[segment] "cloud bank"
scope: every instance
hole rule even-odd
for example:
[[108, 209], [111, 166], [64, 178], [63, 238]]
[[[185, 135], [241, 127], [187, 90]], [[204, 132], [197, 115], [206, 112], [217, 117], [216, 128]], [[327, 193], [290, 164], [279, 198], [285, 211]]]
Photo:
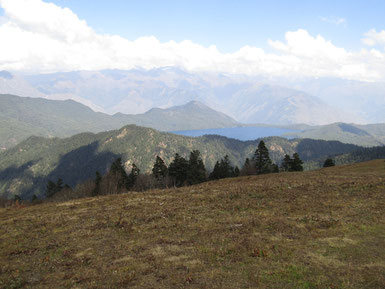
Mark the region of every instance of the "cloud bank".
[[[286, 32], [284, 42], [267, 40], [273, 51], [269, 53], [258, 47], [245, 46], [233, 53], [221, 53], [214, 45], [206, 47], [187, 40], [180, 42], [171, 41], [162, 43], [153, 36], [142, 37], [132, 41], [116, 35], [98, 34], [69, 9], [39, 0], [0, 0], [0, 4], [6, 14], [0, 22], [0, 70], [9, 70], [31, 72], [49, 72], [79, 70], [122, 69], [143, 68], [148, 69], [165, 66], [178, 66], [190, 71], [209, 71], [251, 75], [333, 77], [370, 81], [385, 81], [385, 52], [373, 48], [356, 51], [348, 51], [335, 45], [321, 36], [312, 36], [304, 29]], [[377, 32], [371, 29], [362, 41], [367, 45], [385, 45], [385, 31]]]

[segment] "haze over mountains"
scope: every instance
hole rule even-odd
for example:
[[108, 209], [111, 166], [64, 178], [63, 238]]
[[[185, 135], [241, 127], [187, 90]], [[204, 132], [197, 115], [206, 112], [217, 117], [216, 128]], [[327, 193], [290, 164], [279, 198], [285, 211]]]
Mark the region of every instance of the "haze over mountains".
[[[242, 123], [286, 124], [303, 123], [314, 125], [338, 122], [369, 123], [385, 122], [385, 114], [381, 113], [385, 108], [385, 85], [381, 83], [372, 83], [331, 79], [281, 80], [262, 79], [237, 75], [229, 75], [214, 73], [191, 73], [175, 67], [165, 67], [149, 70], [138, 69], [130, 70], [113, 70], [68, 72], [47, 74], [9, 76], [5, 71], [0, 76], [0, 92], [32, 97], [37, 96], [55, 99], [73, 99], [89, 106], [95, 110], [102, 111], [112, 114], [117, 112], [133, 114], [143, 113], [154, 107], [165, 108], [178, 105], [183, 105], [192, 100], [198, 100], [215, 109], [225, 113]], [[1, 77], [5, 73], [8, 77]]]
[[0, 148], [4, 149], [12, 146], [32, 135], [48, 137], [66, 137], [83, 132], [98, 132], [115, 129], [118, 129], [127, 124], [135, 124], [165, 131], [188, 129], [197, 129], [229, 127], [233, 127], [240, 124], [228, 116], [214, 110], [196, 101], [192, 101], [182, 106], [177, 106], [166, 109], [155, 108], [150, 110], [143, 114], [129, 115], [118, 113], [114, 115], [110, 115], [93, 111], [88, 107], [72, 100], [61, 101], [38, 98], [29, 98], [10, 95], [0, 95]]

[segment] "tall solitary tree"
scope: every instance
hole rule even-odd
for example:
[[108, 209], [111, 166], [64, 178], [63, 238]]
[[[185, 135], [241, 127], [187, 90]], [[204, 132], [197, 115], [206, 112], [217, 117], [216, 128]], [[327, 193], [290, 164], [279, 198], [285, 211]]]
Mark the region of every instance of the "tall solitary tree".
[[255, 152], [253, 157], [253, 161], [255, 164], [256, 172], [257, 174], [261, 174], [270, 173], [272, 169], [271, 166], [273, 165], [269, 156], [269, 152], [263, 140], [261, 140]]

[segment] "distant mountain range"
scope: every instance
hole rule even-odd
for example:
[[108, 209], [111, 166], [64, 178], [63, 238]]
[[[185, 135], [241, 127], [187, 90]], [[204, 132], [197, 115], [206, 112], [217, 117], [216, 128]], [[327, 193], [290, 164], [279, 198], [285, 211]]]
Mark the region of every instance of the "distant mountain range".
[[[16, 146], [5, 151], [0, 154], [0, 193], [10, 198], [15, 194], [20, 194], [24, 197], [29, 197], [33, 194], [43, 195], [47, 181], [62, 178], [64, 182], [72, 186], [89, 179], [94, 178], [96, 170], [104, 174], [116, 158], [121, 157], [127, 169], [134, 163], [144, 172], [150, 171], [157, 155], [161, 156], [168, 165], [176, 152], [187, 158], [191, 150], [198, 149], [208, 170], [212, 169], [216, 161], [228, 155], [233, 165], [242, 166], [246, 158], [252, 156], [260, 140], [242, 142], [237, 140], [218, 136], [207, 136], [195, 138], [160, 132], [153, 129], [130, 125], [117, 130], [109, 131], [96, 134], [90, 133], [82, 133], [65, 139], [53, 138], [31, 137]], [[304, 139], [288, 139], [276, 137], [268, 137], [265, 141], [273, 161], [279, 163], [286, 153], [291, 155], [297, 151], [304, 161], [319, 160], [332, 155], [347, 153], [357, 150], [359, 146], [332, 141], [328, 141]]]
[[[193, 100], [202, 102], [209, 106], [230, 116], [240, 122], [247, 123], [285, 124], [303, 123], [313, 125], [326, 124], [337, 122], [351, 122], [360, 123], [368, 121], [367, 115], [371, 115], [370, 106], [362, 107], [369, 111], [363, 112], [334, 105], [333, 99], [326, 100], [318, 95], [304, 92], [306, 87], [301, 86], [301, 90], [285, 87], [285, 82], [279, 83], [270, 83], [265, 80], [242, 76], [202, 73], [190, 73], [174, 67], [166, 67], [149, 70], [138, 69], [125, 71], [119, 70], [83, 71], [31, 75], [27, 76], [13, 75], [3, 71], [4, 78], [0, 75], [0, 93], [6, 93], [24, 96], [38, 96], [53, 99], [73, 99], [88, 106], [97, 111], [101, 111], [113, 114], [118, 112], [128, 114], [134, 114], [143, 113], [155, 107], [164, 108], [181, 105]], [[370, 118], [371, 122], [385, 122], [385, 117], [379, 113]], [[385, 104], [385, 99], [377, 107]], [[349, 96], [349, 91], [344, 93]]]
[[[184, 105], [164, 109], [154, 108], [142, 114], [132, 115], [119, 114], [111, 115], [93, 111], [88, 107], [72, 100], [63, 101], [21, 97], [9, 95], [0, 95], [0, 151], [13, 146], [32, 135], [48, 137], [68, 137], [81, 132], [99, 132], [116, 129], [128, 124], [134, 124], [154, 128], [161, 131], [200, 130], [216, 128], [232, 128], [235, 134], [226, 136], [235, 138], [247, 130], [239, 127], [246, 125], [239, 123], [232, 118], [220, 112], [216, 111], [197, 101], [192, 101]], [[342, 123], [336, 123], [322, 126], [296, 125], [281, 126], [264, 124], [257, 124], [257, 129], [263, 128], [275, 135], [274, 132], [285, 131], [279, 128], [295, 129], [296, 132], [287, 133], [286, 137], [297, 138], [308, 138], [326, 140], [334, 140], [364, 146], [372, 146], [385, 145], [385, 124], [378, 124], [362, 125]], [[220, 130], [210, 130], [212, 134], [216, 132], [220, 134]], [[250, 139], [247, 135], [242, 139]]]
[[88, 107], [72, 100], [61, 101], [38, 98], [28, 98], [9, 95], [0, 95], [0, 148], [8, 148], [33, 135], [37, 136], [54, 137], [65, 137], [84, 132], [99, 132], [108, 130], [117, 129], [128, 124], [135, 124], [165, 131], [188, 129], [201, 129], [210, 128], [233, 127], [239, 125], [235, 120], [228, 116], [212, 109], [197, 101], [193, 101], [181, 106], [177, 106], [166, 109], [154, 108], [143, 114], [129, 115], [118, 113], [112, 116], [105, 113], [95, 112]]

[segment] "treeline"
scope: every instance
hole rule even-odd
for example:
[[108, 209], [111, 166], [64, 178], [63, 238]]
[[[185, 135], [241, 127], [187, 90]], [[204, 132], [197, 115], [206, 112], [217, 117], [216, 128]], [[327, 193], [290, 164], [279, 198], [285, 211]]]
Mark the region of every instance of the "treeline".
[[143, 191], [158, 188], [179, 187], [197, 184], [210, 180], [216, 180], [226, 178], [250, 175], [255, 175], [271, 173], [277, 173], [281, 171], [303, 171], [302, 162], [297, 153], [293, 154], [293, 157], [286, 155], [279, 166], [271, 161], [268, 150], [264, 141], [260, 141], [259, 145], [251, 159], [247, 158], [242, 168], [234, 167], [231, 163], [228, 156], [224, 156], [221, 160], [217, 161], [211, 173], [207, 172], [199, 150], [193, 150], [187, 159], [176, 153], [171, 163], [167, 166], [163, 159], [159, 156], [156, 157], [151, 173], [143, 175], [135, 164], [131, 164], [131, 171], [127, 174], [125, 166], [122, 162], [121, 158], [116, 159], [111, 165], [107, 173], [103, 176], [98, 172], [95, 173], [95, 178], [78, 185], [73, 190], [60, 179], [55, 182], [49, 180], [47, 185], [45, 195], [47, 199], [56, 200], [63, 200], [83, 197], [113, 194], [117, 194], [129, 191]]

